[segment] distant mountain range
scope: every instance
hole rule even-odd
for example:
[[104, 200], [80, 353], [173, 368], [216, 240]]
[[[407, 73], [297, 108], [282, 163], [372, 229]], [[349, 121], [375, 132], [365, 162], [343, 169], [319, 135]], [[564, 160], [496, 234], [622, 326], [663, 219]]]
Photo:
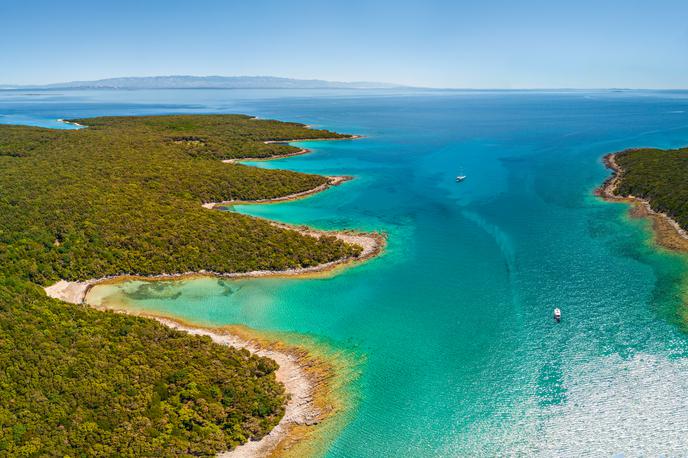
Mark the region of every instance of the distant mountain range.
[[238, 89], [338, 89], [366, 89], [399, 88], [404, 86], [389, 83], [367, 82], [336, 82], [313, 79], [304, 80], [267, 76], [200, 76], [175, 75], [171, 76], [129, 77], [112, 78], [90, 81], [76, 81], [43, 85], [19, 86], [13, 87], [25, 89], [132, 89], [186, 89], [209, 88]]

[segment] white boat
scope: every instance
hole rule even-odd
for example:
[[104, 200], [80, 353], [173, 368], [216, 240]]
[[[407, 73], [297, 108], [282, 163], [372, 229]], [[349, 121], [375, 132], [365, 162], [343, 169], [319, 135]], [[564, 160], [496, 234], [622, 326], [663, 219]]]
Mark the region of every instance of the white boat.
[[460, 182], [464, 181], [467, 177], [463, 175], [461, 175], [456, 177], [456, 182]]
[[555, 308], [554, 311], [554, 317], [555, 321], [560, 322], [561, 318], [561, 312], [559, 308]]

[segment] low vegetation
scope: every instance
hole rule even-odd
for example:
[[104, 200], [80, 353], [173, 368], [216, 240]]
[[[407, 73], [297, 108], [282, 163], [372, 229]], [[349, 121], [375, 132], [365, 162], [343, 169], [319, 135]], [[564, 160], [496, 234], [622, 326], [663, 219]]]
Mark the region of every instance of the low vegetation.
[[263, 199], [309, 190], [325, 182], [325, 177], [221, 163], [219, 159], [278, 155], [296, 151], [292, 146], [263, 141], [297, 138], [342, 137], [336, 133], [306, 129], [304, 125], [252, 119], [246, 116], [216, 115], [75, 119], [88, 129], [56, 130], [22, 126], [0, 126], [0, 456], [207, 456], [267, 433], [283, 416], [284, 390], [275, 378], [276, 363], [165, 328], [154, 321], [68, 305], [46, 297], [39, 285], [48, 285], [60, 279], [81, 280], [119, 274], [155, 274], [206, 270], [230, 272], [306, 267], [358, 254], [361, 250], [331, 237], [316, 239], [247, 216], [202, 208], [202, 202]]

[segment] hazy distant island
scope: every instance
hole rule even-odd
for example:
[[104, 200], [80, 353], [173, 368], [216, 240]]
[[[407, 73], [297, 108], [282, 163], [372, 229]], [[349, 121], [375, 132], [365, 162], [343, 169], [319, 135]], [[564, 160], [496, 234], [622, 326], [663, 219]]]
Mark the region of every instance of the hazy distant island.
[[[262, 120], [240, 115], [190, 115], [184, 116], [104, 117], [69, 121], [86, 127], [75, 131], [0, 124], [0, 361], [0, 420], [13, 426], [11, 435], [0, 438], [0, 454], [11, 456], [207, 456], [267, 435], [281, 420], [293, 401], [311, 403], [321, 382], [311, 381], [293, 357], [264, 351], [241, 337], [201, 332], [222, 343], [246, 348], [282, 360], [280, 369], [272, 359], [213, 343], [210, 339], [171, 329], [153, 320], [97, 310], [80, 305], [89, 280], [126, 275], [170, 277], [169, 274], [213, 273], [217, 275], [295, 273], [329, 267], [374, 255], [381, 248], [378, 238], [364, 234], [328, 233], [291, 227], [235, 213], [203, 208], [206, 203], [279, 198], [312, 190], [328, 183], [328, 177], [221, 162], [246, 157], [280, 157], [300, 150], [283, 142], [292, 139], [347, 139], [353, 136], [308, 128], [301, 124]], [[290, 421], [309, 425], [321, 420], [317, 409], [288, 415]], [[290, 365], [281, 380], [292, 385], [288, 394], [275, 376]], [[272, 434], [270, 448], [284, 438]], [[43, 286], [52, 296], [76, 303], [71, 304], [46, 296]]]
[[205, 76], [172, 75], [168, 76], [126, 77], [111, 78], [89, 81], [77, 81], [27, 86], [18, 86], [4, 85], [3, 88], [41, 89], [378, 89], [401, 88], [405, 86], [390, 83], [370, 82], [337, 82], [314, 79], [297, 79], [268, 76]]
[[605, 163], [614, 173], [599, 190], [599, 194], [608, 199], [629, 201], [634, 204], [632, 215], [651, 217], [657, 242], [666, 248], [688, 252], [688, 148], [665, 150], [649, 148], [638, 148], [607, 155], [604, 159]]

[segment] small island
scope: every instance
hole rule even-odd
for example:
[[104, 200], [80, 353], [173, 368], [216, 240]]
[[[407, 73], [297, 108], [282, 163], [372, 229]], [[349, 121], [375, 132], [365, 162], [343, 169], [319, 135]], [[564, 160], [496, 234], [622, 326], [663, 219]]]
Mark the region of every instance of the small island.
[[288, 171], [260, 169], [232, 162], [245, 158], [276, 158], [304, 152], [285, 143], [293, 139], [347, 139], [353, 137], [298, 124], [258, 119], [241, 115], [177, 115], [173, 116], [110, 117], [68, 120], [84, 129], [62, 130], [0, 124], [0, 358], [4, 362], [0, 377], [0, 421], [13, 426], [12, 435], [0, 438], [0, 452], [12, 455], [111, 456], [123, 453], [144, 456], [208, 456], [266, 436], [284, 417], [290, 395], [276, 377], [278, 366], [272, 359], [246, 350], [255, 347], [204, 332], [187, 333], [180, 324], [93, 309], [81, 304], [88, 288], [97, 281], [135, 276], [153, 280], [202, 274], [224, 276], [294, 274], [323, 270], [378, 254], [383, 244], [381, 236], [348, 232], [332, 233], [295, 227], [212, 208], [215, 202], [260, 202], [305, 196], [345, 180]]
[[633, 204], [632, 212], [634, 216], [651, 218], [657, 242], [665, 248], [688, 253], [688, 148], [665, 150], [650, 148], [636, 148], [605, 156], [604, 162], [614, 173], [597, 192], [608, 200], [629, 202]]

